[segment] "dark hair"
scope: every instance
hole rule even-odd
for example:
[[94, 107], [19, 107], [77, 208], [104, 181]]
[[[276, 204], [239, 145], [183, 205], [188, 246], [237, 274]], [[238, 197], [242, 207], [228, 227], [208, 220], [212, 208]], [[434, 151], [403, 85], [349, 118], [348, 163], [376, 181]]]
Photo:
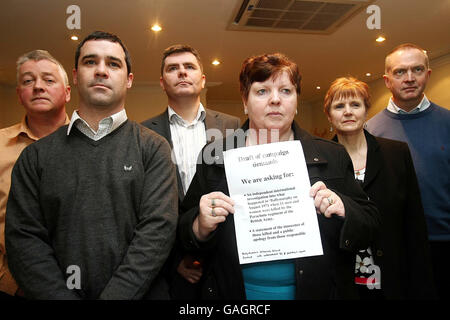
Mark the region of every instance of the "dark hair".
[[324, 99], [324, 110], [325, 114], [329, 115], [330, 108], [334, 100], [342, 98], [355, 98], [359, 96], [363, 99], [366, 111], [371, 107], [370, 99], [369, 86], [364, 82], [357, 79], [353, 77], [349, 76], [350, 77], [344, 77], [338, 78], [332, 82], [331, 86], [328, 90]]
[[126, 47], [120, 39], [119, 37], [113, 34], [107, 32], [99, 31], [94, 31], [94, 32], [90, 34], [81, 41], [77, 47], [75, 55], [75, 69], [79, 68], [78, 67], [78, 60], [80, 56], [81, 47], [83, 46], [85, 42], [92, 40], [106, 40], [111, 42], [118, 43], [120, 44], [125, 54], [125, 58], [127, 69], [127, 73], [130, 74], [131, 72], [131, 58], [128, 51]]
[[266, 54], [247, 58], [243, 63], [239, 77], [240, 85], [240, 93], [244, 101], [248, 101], [247, 100], [251, 85], [255, 82], [263, 82], [273, 76], [275, 76], [283, 72], [287, 72], [293, 85], [295, 86], [297, 94], [300, 94], [301, 90], [300, 84], [301, 82], [301, 76], [297, 64], [290, 60], [284, 55], [280, 53], [274, 53], [272, 54]]
[[165, 59], [169, 56], [173, 54], [178, 53], [188, 52], [194, 55], [196, 58], [202, 72], [203, 72], [203, 67], [199, 53], [192, 47], [188, 45], [178, 44], [169, 47], [164, 50], [162, 58], [161, 69], [161, 76], [162, 76], [165, 64]]

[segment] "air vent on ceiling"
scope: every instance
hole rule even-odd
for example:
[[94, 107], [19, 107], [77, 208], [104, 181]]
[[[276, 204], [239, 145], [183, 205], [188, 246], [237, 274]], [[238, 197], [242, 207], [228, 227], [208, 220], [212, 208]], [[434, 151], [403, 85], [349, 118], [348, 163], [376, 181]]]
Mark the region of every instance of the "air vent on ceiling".
[[228, 30], [257, 31], [288, 32], [307, 33], [319, 33], [328, 34], [334, 32], [338, 27], [352, 16], [358, 11], [375, 1], [373, 0], [311, 0], [307, 1], [293, 0], [241, 0], [233, 15], [233, 19], [229, 26]]

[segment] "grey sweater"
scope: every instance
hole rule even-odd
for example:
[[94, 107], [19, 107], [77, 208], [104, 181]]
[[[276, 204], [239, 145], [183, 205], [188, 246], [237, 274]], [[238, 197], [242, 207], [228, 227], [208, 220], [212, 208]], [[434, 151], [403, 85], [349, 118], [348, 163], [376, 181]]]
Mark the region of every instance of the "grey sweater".
[[[75, 128], [67, 135], [67, 126], [27, 147], [20, 156], [13, 170], [11, 190], [7, 206], [6, 231], [6, 245], [11, 272], [27, 297], [41, 299], [139, 299], [145, 296], [162, 297], [159, 284], [157, 293], [149, 293], [159, 281], [158, 274], [168, 255], [174, 241], [178, 210], [175, 168], [171, 160], [169, 144], [164, 139], [150, 130], [132, 121], [127, 121], [116, 130], [98, 141], [92, 141]], [[80, 269], [81, 289], [68, 289], [67, 282], [72, 282], [73, 266]]]

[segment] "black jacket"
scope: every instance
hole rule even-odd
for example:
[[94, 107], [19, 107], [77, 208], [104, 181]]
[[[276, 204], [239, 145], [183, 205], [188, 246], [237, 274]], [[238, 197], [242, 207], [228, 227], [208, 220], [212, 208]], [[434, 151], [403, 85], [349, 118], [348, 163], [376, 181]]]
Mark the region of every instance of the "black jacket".
[[[362, 187], [366, 193], [379, 209], [381, 220], [380, 228], [371, 247], [375, 265], [380, 266], [381, 276], [381, 285], [384, 295], [387, 299], [436, 298], [433, 281], [429, 254], [427, 230], [421, 198], [414, 167], [407, 143], [376, 137], [364, 130], [368, 147], [365, 177]], [[337, 142], [337, 137], [333, 138]]]
[[[197, 298], [197, 286], [193, 285], [178, 274], [177, 268], [183, 256], [177, 246], [178, 242], [172, 250], [171, 254], [164, 268], [164, 273], [170, 286], [171, 298], [176, 299], [188, 300]], [[207, 141], [210, 142], [225, 137], [228, 129], [237, 129], [240, 125], [240, 119], [236, 117], [212, 110], [208, 108], [206, 111], [204, 122], [206, 130], [211, 129], [218, 129], [216, 130], [207, 131]], [[164, 112], [152, 118], [146, 120], [141, 124], [153, 130], [167, 140], [172, 150], [173, 145], [167, 108]], [[181, 177], [177, 166], [176, 171], [178, 196], [179, 205], [184, 198], [184, 194]], [[196, 255], [195, 260], [202, 260], [200, 256]], [[218, 137], [214, 136], [216, 133]]]
[[[226, 129], [237, 129], [240, 125], [240, 119], [236, 117], [229, 115], [220, 112], [205, 108], [206, 113], [204, 123], [205, 121], [205, 129], [219, 129], [222, 136], [219, 138], [226, 137]], [[167, 108], [164, 112], [152, 118], [145, 120], [141, 124], [148, 128], [153, 130], [157, 133], [162, 136], [168, 141], [171, 148], [173, 148], [168, 113]], [[179, 174], [178, 167], [176, 171], [177, 177], [178, 195], [180, 202], [183, 200], [184, 196], [183, 188], [181, 178]], [[215, 136], [207, 136], [207, 141], [210, 142], [215, 140]]]
[[[353, 285], [355, 258], [356, 250], [366, 248], [372, 241], [379, 224], [378, 212], [373, 203], [369, 201], [354, 178], [352, 162], [342, 145], [312, 136], [293, 123], [294, 138], [301, 141], [308, 169], [311, 185], [320, 180], [340, 196], [345, 206], [346, 218], [337, 217], [325, 218], [322, 214], [318, 216], [324, 255], [295, 259], [297, 284], [296, 299], [323, 299], [356, 298], [356, 291]], [[202, 195], [215, 191], [221, 191], [228, 195], [229, 193], [225, 175], [221, 145], [225, 151], [228, 144], [224, 141], [215, 141], [215, 145], [221, 143], [217, 149], [209, 145], [202, 150], [219, 150], [215, 156], [216, 162], [210, 165], [203, 163], [197, 165], [197, 172], [182, 204], [182, 213], [179, 220], [179, 238], [185, 250], [206, 253], [209, 261], [202, 284], [202, 299], [245, 299], [245, 290], [238, 258], [233, 215], [229, 215], [225, 222], [219, 225], [206, 242], [198, 243], [192, 230], [192, 224], [198, 213], [198, 204]], [[245, 146], [235, 141], [233, 148]], [[248, 122], [242, 127], [244, 131], [248, 129]], [[234, 135], [227, 138], [234, 138]]]

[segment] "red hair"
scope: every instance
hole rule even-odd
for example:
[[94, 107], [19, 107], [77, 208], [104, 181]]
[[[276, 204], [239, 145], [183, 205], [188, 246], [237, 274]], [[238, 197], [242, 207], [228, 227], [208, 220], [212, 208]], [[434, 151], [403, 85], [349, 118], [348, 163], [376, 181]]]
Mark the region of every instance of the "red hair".
[[247, 100], [251, 85], [255, 82], [263, 82], [273, 76], [277, 76], [283, 72], [287, 72], [293, 85], [295, 86], [297, 94], [299, 95], [301, 90], [300, 89], [301, 76], [297, 64], [288, 59], [287, 57], [280, 53], [275, 53], [271, 54], [266, 54], [247, 58], [243, 63], [239, 77], [240, 85], [240, 91], [242, 99], [247, 102]]
[[324, 112], [329, 116], [329, 111], [332, 103], [335, 99], [361, 97], [364, 102], [366, 110], [370, 108], [370, 97], [369, 88], [367, 84], [353, 77], [341, 77], [333, 81], [325, 96], [324, 101]]

